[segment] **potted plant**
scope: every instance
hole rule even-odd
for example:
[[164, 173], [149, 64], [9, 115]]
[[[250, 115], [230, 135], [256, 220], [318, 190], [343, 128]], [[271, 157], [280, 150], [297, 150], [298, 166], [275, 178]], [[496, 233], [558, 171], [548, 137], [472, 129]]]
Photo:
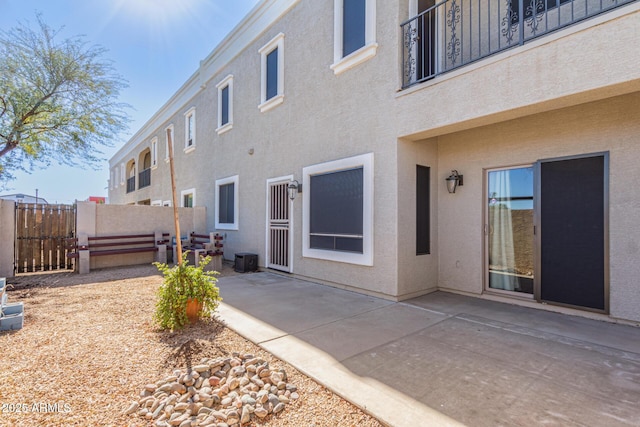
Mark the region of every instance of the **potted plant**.
[[204, 267], [212, 260], [209, 256], [201, 258], [198, 266], [190, 265], [187, 259], [187, 250], [182, 255], [182, 262], [170, 267], [165, 263], [153, 263], [164, 276], [163, 283], [160, 287], [157, 294], [158, 298], [156, 305], [155, 319], [161, 328], [174, 330], [181, 328], [190, 322], [194, 323], [200, 318], [211, 316], [217, 307], [221, 299], [217, 285], [216, 271], [205, 271]]

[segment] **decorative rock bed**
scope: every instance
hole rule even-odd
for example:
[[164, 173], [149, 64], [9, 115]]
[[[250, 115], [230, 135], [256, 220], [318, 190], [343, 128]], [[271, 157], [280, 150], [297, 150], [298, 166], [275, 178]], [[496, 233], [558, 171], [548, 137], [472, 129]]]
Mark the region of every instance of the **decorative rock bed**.
[[298, 398], [297, 388], [288, 382], [285, 370], [274, 371], [269, 368], [269, 363], [250, 354], [241, 355], [234, 352], [231, 358], [204, 359], [197, 365], [185, 370], [176, 370], [172, 375], [154, 383], [147, 384], [141, 394], [141, 400], [132, 403], [125, 412], [126, 415], [134, 414], [154, 421], [155, 427], [166, 427], [170, 426], [187, 427], [197, 426], [208, 427], [231, 427], [249, 424], [254, 417], [263, 418], [283, 411], [287, 403]]

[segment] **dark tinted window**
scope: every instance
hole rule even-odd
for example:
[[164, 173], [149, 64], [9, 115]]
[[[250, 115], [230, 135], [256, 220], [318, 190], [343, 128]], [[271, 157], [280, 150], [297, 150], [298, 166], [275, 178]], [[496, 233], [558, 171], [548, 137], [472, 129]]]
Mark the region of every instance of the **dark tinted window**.
[[277, 48], [270, 52], [267, 56], [266, 60], [267, 66], [266, 75], [266, 85], [267, 83], [266, 92], [266, 101], [272, 98], [278, 94], [278, 50]]
[[234, 183], [228, 183], [230, 184], [221, 185], [219, 188], [219, 217], [218, 222], [222, 224], [234, 224]]
[[364, 46], [365, 42], [366, 5], [366, 0], [343, 0], [343, 56], [346, 56]]
[[428, 167], [417, 165], [416, 182], [416, 254], [430, 254], [430, 168]]
[[346, 251], [362, 253], [363, 249], [362, 237], [363, 233], [363, 167], [310, 176], [310, 248]]
[[185, 194], [183, 198], [183, 206], [186, 207], [193, 207], [193, 195], [191, 194]]
[[225, 125], [225, 124], [229, 123], [229, 86], [227, 86], [222, 89], [221, 94], [221, 125]]

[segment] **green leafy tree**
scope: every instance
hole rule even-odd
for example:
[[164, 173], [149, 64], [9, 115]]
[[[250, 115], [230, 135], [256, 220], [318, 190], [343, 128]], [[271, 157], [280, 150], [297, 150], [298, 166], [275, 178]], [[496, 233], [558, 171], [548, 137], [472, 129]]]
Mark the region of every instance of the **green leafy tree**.
[[101, 159], [98, 146], [111, 146], [118, 135], [128, 124], [127, 105], [118, 102], [119, 92], [128, 85], [121, 76], [116, 73], [111, 61], [104, 59], [105, 49], [99, 46], [88, 44], [82, 36], [61, 39], [60, 33], [62, 29], [54, 30], [45, 24], [41, 15], [37, 15], [37, 29], [33, 29], [24, 23], [5, 31], [0, 31], [0, 187], [13, 178], [12, 171], [32, 171], [36, 164], [46, 167], [53, 161], [72, 166], [78, 165], [95, 167]]

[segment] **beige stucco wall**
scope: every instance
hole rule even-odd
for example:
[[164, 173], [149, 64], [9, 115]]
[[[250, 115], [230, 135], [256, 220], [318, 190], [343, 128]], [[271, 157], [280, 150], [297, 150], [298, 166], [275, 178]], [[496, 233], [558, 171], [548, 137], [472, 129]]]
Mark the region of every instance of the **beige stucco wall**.
[[[369, 267], [302, 257], [302, 196], [295, 200], [292, 214], [294, 239], [293, 260], [295, 275], [384, 297], [402, 299], [441, 288], [478, 294], [482, 291], [483, 264], [482, 255], [483, 169], [532, 162], [540, 158], [610, 150], [613, 182], [615, 161], [620, 162], [620, 156], [633, 155], [632, 120], [612, 116], [609, 106], [623, 111], [636, 106], [637, 95], [622, 96], [640, 91], [640, 50], [636, 49], [640, 20], [640, 3], [634, 3], [399, 92], [401, 81], [399, 23], [409, 18], [409, 0], [377, 2], [376, 36], [379, 46], [375, 57], [336, 77], [330, 67], [333, 61], [333, 0], [299, 3], [248, 43], [247, 47], [217, 69], [211, 64], [201, 67], [214, 75], [194, 75], [160, 111], [161, 118], [146, 125], [129, 148], [112, 159], [111, 169], [139, 156], [150, 144], [151, 138], [158, 137], [158, 165], [151, 173], [151, 187], [126, 195], [124, 184], [109, 192], [111, 204], [172, 199], [168, 165], [165, 161], [165, 127], [174, 125], [176, 182], [179, 205], [181, 191], [196, 188], [195, 206], [205, 206], [208, 231], [213, 229], [215, 206], [215, 180], [239, 175], [239, 230], [219, 230], [225, 236], [225, 257], [232, 260], [234, 252], [256, 252], [261, 266], [266, 265], [266, 179], [291, 175], [301, 183], [303, 167], [366, 153], [374, 153], [374, 266]], [[267, 112], [260, 113], [260, 49], [280, 32], [284, 33], [284, 103]], [[431, 254], [415, 256], [415, 164], [431, 166]], [[611, 295], [611, 315], [629, 319], [637, 316], [623, 300], [634, 288], [626, 284], [636, 271], [622, 266], [626, 256], [619, 246], [612, 250], [611, 278], [618, 288]], [[221, 135], [217, 135], [217, 83], [233, 74], [233, 129]], [[184, 153], [184, 112], [196, 107], [196, 150]], [[447, 193], [443, 181], [453, 168], [464, 174], [466, 183], [453, 196]], [[630, 217], [619, 212], [612, 238]], [[630, 200], [611, 198], [612, 216], [615, 202], [628, 207]], [[629, 249], [637, 248], [635, 238], [625, 235]]]
[[637, 65], [640, 61], [640, 50], [636, 47], [640, 36], [640, 4], [634, 3], [545, 36], [521, 46], [443, 75], [399, 93], [397, 115], [400, 122], [399, 136], [420, 139], [503, 121], [640, 90], [640, 78]]
[[[154, 136], [158, 136], [158, 158], [165, 158], [165, 127], [173, 122], [177, 147], [182, 147], [184, 139], [184, 111], [196, 106], [196, 150], [186, 154], [180, 149], [176, 150], [175, 162], [177, 191], [196, 188], [196, 206], [207, 206], [207, 222], [210, 228], [214, 225], [214, 196], [216, 179], [239, 175], [239, 230], [219, 230], [225, 237], [225, 258], [232, 259], [235, 252], [258, 252], [261, 267], [266, 264], [266, 179], [289, 175], [302, 182], [302, 167], [366, 153], [374, 153], [375, 181], [374, 236], [374, 267], [369, 267], [302, 257], [302, 195], [295, 200], [293, 212], [293, 261], [295, 274], [342, 287], [352, 287], [390, 298], [397, 294], [397, 238], [396, 131], [389, 119], [389, 112], [395, 102], [392, 95], [397, 87], [397, 46], [388, 43], [380, 47], [374, 58], [338, 76], [329, 68], [333, 61], [333, 0], [302, 2], [255, 39], [249, 46], [208, 80], [196, 97], [182, 106], [176, 105], [173, 117], [155, 130], [126, 157], [137, 158]], [[280, 32], [284, 33], [284, 103], [264, 113], [260, 113], [260, 49]], [[127, 195], [110, 193], [111, 203], [132, 203], [143, 199], [168, 200], [170, 193], [168, 165], [161, 159], [158, 168], [152, 171], [152, 187]], [[230, 74], [234, 74], [233, 129], [217, 136], [217, 84]], [[394, 40], [397, 36], [398, 5], [393, 2], [377, 2], [377, 40]]]
[[[610, 311], [612, 317], [640, 321], [640, 296], [637, 279], [640, 274], [640, 265], [636, 262], [640, 249], [640, 228], [636, 225], [640, 214], [640, 189], [634, 183], [640, 181], [640, 169], [637, 165], [640, 158], [640, 92], [600, 101], [438, 137], [438, 206], [439, 288], [479, 294], [483, 291], [483, 252], [484, 243], [483, 226], [485, 169], [535, 163], [541, 159], [608, 151], [610, 155], [609, 191], [610, 267]], [[452, 168], [464, 174], [464, 186], [458, 188], [455, 194], [448, 194], [444, 184], [445, 177]], [[433, 140], [425, 140], [424, 154], [432, 152]]]
[[14, 253], [15, 231], [15, 202], [1, 199], [0, 200], [0, 277], [13, 277], [14, 273], [14, 267], [15, 257]]
[[[438, 246], [439, 227], [438, 216], [438, 188], [441, 183], [438, 168], [438, 147], [436, 139], [429, 141], [414, 142], [408, 141], [398, 141], [398, 162], [400, 166], [398, 170], [398, 225], [397, 229], [398, 261], [398, 299], [403, 299], [437, 290], [438, 284], [438, 261], [439, 257]], [[430, 254], [416, 255], [416, 165], [426, 166], [430, 168]]]
[[[98, 205], [87, 202], [77, 202], [77, 236], [85, 234], [89, 237], [101, 236], [148, 234], [158, 232], [169, 233], [171, 237], [175, 236], [173, 207], [114, 205]], [[179, 215], [181, 235], [188, 236], [190, 232], [194, 231], [199, 234], [208, 234], [206, 222], [206, 210], [203, 206], [194, 208], [179, 208]], [[155, 253], [135, 253], [133, 254], [100, 256], [91, 258], [90, 268], [101, 268], [119, 265], [133, 265], [153, 262]]]

